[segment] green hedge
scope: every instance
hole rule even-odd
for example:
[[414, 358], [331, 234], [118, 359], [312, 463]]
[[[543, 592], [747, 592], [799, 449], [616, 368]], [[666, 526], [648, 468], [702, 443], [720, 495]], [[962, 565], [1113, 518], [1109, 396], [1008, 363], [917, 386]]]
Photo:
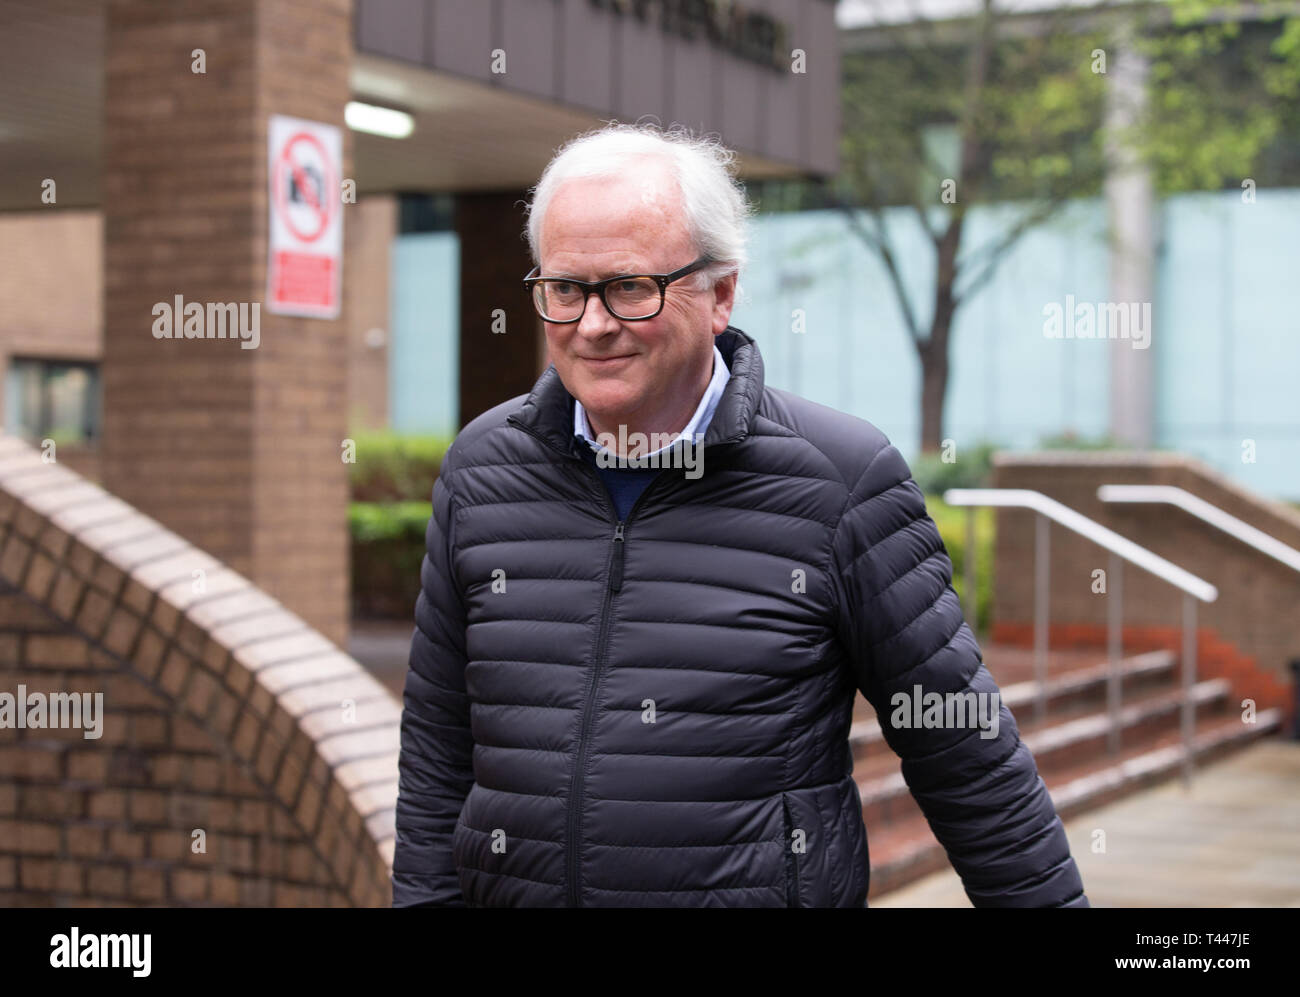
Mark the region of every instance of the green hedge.
[[399, 502], [352, 502], [349, 507], [349, 524], [351, 539], [352, 610], [355, 616], [365, 617], [412, 618], [420, 586], [420, 570], [425, 548], [425, 534], [431, 511], [431, 502], [403, 501]]
[[948, 488], [972, 488], [987, 487], [991, 481], [992, 455], [999, 447], [992, 443], [982, 442], [966, 450], [958, 449], [954, 455], [956, 459], [950, 462], [944, 462], [940, 453], [919, 454], [910, 464], [913, 477], [924, 493], [941, 495]]
[[[966, 529], [967, 508], [947, 505], [938, 495], [926, 495], [927, 510], [937, 527], [953, 564], [953, 585], [965, 608], [965, 569], [967, 552]], [[973, 628], [978, 636], [987, 634], [991, 618], [992, 561], [995, 526], [993, 508], [979, 508], [975, 510], [976, 576], [976, 618]]]
[[354, 502], [349, 505], [349, 523], [352, 539], [362, 542], [416, 539], [423, 545], [427, 524], [431, 514], [431, 503], [427, 501], [404, 501], [400, 502]]
[[1040, 437], [1038, 444], [1039, 449], [1048, 450], [1096, 451], [1127, 449], [1126, 445], [1108, 435], [1097, 437], [1083, 437], [1068, 431], [1063, 433]]
[[433, 483], [437, 476], [442, 459], [451, 442], [450, 438], [433, 435], [403, 434], [383, 430], [383, 432], [352, 433], [351, 439], [355, 442], [355, 462], [348, 467], [352, 500], [360, 502], [430, 501]]
[[352, 614], [364, 617], [411, 618], [418, 594], [426, 528], [431, 512], [432, 488], [451, 438], [383, 431], [377, 432], [354, 432], [355, 462], [348, 466], [352, 501], [348, 507], [351, 550]]

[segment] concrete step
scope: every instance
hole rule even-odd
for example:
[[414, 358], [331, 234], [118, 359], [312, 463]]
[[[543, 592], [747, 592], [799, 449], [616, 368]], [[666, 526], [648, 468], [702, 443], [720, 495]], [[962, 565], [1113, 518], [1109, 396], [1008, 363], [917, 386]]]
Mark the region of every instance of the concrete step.
[[[1040, 773], [1046, 778], [1055, 770], [1078, 764], [1079, 760], [1105, 757], [1107, 750], [1108, 714], [1101, 710], [1068, 720], [1052, 721], [1034, 729], [1021, 729], [1021, 739], [1033, 754]], [[889, 758], [878, 757], [856, 766], [854, 772], [862, 799], [864, 818], [878, 822], [907, 819], [919, 813], [901, 773], [901, 761], [891, 753]], [[1140, 748], [1181, 722], [1182, 690], [1175, 688], [1143, 693], [1121, 708], [1121, 754], [1126, 744], [1131, 749]], [[1214, 679], [1198, 683], [1192, 690], [1198, 729], [1222, 712], [1231, 686], [1225, 679]]]
[[[1076, 657], [1069, 669], [1051, 674], [1047, 682], [1047, 705], [1049, 719], [1093, 702], [1104, 702], [1109, 671], [1109, 662], [1096, 663], [1096, 654], [1091, 654], [1084, 660], [1093, 663], [1080, 665]], [[1121, 658], [1121, 699], [1131, 698], [1138, 690], [1174, 680], [1176, 659], [1171, 652], [1161, 650]], [[1003, 701], [1017, 718], [1017, 722], [1023, 729], [1032, 716], [1038, 693], [1038, 684], [1033, 678], [1008, 682], [996, 671], [997, 649], [992, 649], [988, 657], [990, 671], [998, 682]], [[880, 753], [892, 753], [885, 742], [877, 719], [868, 704], [863, 703], [855, 713], [855, 721], [850, 728], [850, 744], [855, 762]], [[1017, 667], [1007, 670], [1013, 677], [1024, 673], [1023, 661]]]
[[[1060, 721], [1022, 731], [1022, 738], [1034, 756], [1041, 773], [1045, 775], [1091, 754], [1102, 755], [1108, 750], [1107, 737], [1110, 725], [1108, 713], [1102, 710], [1073, 719]], [[1184, 696], [1180, 687], [1145, 693], [1128, 702], [1122, 702], [1120, 713], [1120, 751], [1125, 745], [1140, 746], [1158, 737], [1169, 728], [1178, 728]], [[1197, 683], [1192, 689], [1197, 729], [1207, 725], [1211, 718], [1221, 715], [1227, 704], [1231, 686], [1227, 679], [1212, 679]]]
[[[1130, 793], [1180, 775], [1185, 753], [1177, 729], [1163, 733], [1150, 744], [1125, 750], [1115, 759], [1091, 758], [1043, 777], [1061, 819], [1102, 806]], [[870, 896], [877, 896], [944, 867], [948, 858], [918, 810], [912, 817], [875, 825], [867, 821], [868, 841], [872, 866]], [[1200, 767], [1264, 736], [1280, 732], [1284, 718], [1281, 709], [1260, 711], [1253, 725], [1243, 724], [1236, 714], [1199, 727], [1193, 742], [1192, 758]]]

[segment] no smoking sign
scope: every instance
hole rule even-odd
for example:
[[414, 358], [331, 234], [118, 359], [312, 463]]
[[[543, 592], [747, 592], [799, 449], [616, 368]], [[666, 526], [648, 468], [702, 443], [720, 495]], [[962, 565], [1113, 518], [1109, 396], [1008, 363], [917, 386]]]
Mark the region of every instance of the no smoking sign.
[[272, 114], [268, 131], [268, 168], [270, 215], [268, 269], [268, 308], [272, 313], [327, 318], [338, 317], [342, 261], [341, 162], [341, 133], [335, 126]]

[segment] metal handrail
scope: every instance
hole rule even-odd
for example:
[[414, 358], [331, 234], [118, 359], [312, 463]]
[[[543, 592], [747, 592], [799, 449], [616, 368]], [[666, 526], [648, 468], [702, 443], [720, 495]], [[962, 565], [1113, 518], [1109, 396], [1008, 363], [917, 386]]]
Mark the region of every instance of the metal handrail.
[[1107, 577], [1109, 670], [1107, 686], [1108, 722], [1108, 749], [1115, 754], [1120, 748], [1120, 662], [1122, 655], [1122, 562], [1128, 561], [1183, 591], [1183, 696], [1182, 700], [1183, 782], [1190, 783], [1196, 706], [1192, 694], [1196, 672], [1196, 602], [1214, 602], [1219, 594], [1216, 586], [1042, 493], [1025, 489], [948, 489], [942, 496], [949, 505], [967, 507], [967, 543], [965, 566], [968, 617], [975, 620], [974, 543], [974, 508], [983, 506], [1027, 508], [1037, 514], [1035, 522], [1034, 670], [1038, 689], [1035, 707], [1036, 720], [1046, 719], [1048, 638], [1046, 597], [1049, 587], [1049, 525], [1053, 521], [1110, 552], [1110, 569]]
[[1102, 502], [1145, 503], [1160, 503], [1173, 505], [1300, 573], [1300, 551], [1285, 544], [1270, 535], [1227, 513], [1218, 507], [1183, 489], [1171, 486], [1110, 484], [1099, 486], [1097, 494]]
[[1041, 514], [1180, 589], [1204, 603], [1217, 600], [1217, 588], [1212, 584], [1042, 493], [1025, 489], [991, 489], [950, 489], [944, 492], [944, 501], [950, 505], [1019, 507], [1031, 509]]

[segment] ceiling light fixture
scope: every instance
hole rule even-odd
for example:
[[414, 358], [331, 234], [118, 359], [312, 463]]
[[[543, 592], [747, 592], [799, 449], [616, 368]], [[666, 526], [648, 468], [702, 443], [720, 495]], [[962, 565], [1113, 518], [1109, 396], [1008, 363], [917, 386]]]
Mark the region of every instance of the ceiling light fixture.
[[395, 139], [402, 139], [411, 135], [414, 127], [413, 117], [406, 112], [356, 101], [349, 101], [345, 109], [345, 119], [347, 126], [353, 130]]

